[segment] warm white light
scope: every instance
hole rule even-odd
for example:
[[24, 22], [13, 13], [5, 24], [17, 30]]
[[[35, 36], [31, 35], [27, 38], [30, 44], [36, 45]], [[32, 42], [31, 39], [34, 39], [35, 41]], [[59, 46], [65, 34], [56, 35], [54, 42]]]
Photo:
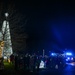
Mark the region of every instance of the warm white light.
[[45, 64], [44, 61], [41, 60], [39, 68], [44, 68]]
[[9, 14], [7, 13], [5, 13], [5, 15], [7, 18]]
[[[11, 54], [13, 54], [13, 51], [12, 51], [11, 34], [10, 34], [9, 21], [7, 20], [7, 18], [9, 14], [8, 13], [5, 13], [6, 20], [3, 21], [3, 25], [2, 25], [2, 32], [4, 34], [5, 33], [5, 36], [4, 37], [5, 40], [4, 40], [4, 44], [6, 44], [6, 45], [4, 45], [2, 44], [5, 47], [3, 48], [3, 56], [6, 56], [8, 58]], [[6, 47], [6, 45], [9, 47]], [[6, 33], [5, 32], [6, 32]], [[0, 36], [1, 37], [1, 36]], [[5, 58], [4, 58], [5, 59]]]

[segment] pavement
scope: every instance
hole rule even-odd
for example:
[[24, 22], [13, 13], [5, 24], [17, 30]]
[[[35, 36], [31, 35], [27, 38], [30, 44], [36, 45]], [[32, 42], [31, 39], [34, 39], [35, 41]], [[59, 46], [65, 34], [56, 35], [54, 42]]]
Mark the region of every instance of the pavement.
[[39, 72], [39, 75], [75, 75], [75, 62], [71, 62], [73, 63], [67, 63], [67, 66], [63, 69], [56, 69], [50, 70], [52, 69], [47, 70], [43, 70]]

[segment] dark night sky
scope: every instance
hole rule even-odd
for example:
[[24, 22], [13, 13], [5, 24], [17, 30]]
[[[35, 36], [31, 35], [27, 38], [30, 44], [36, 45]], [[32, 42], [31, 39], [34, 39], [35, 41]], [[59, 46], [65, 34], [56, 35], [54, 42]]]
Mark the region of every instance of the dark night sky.
[[29, 36], [28, 41], [30, 44], [30, 48], [31, 48], [35, 49], [33, 50], [38, 49], [36, 50], [40, 49], [39, 50], [43, 49], [43, 48], [47, 50], [54, 49], [65, 49], [65, 48], [69, 49], [73, 50], [71, 49], [75, 50], [75, 6], [74, 2], [69, 2], [59, 1], [61, 2], [55, 1], [51, 2], [41, 1], [21, 1], [18, 0], [14, 1], [14, 2], [16, 6], [16, 10], [17, 8], [19, 13], [20, 12], [22, 14], [24, 14], [28, 16], [29, 18], [29, 20], [26, 26], [25, 25], [26, 29], [26, 33], [27, 32]]

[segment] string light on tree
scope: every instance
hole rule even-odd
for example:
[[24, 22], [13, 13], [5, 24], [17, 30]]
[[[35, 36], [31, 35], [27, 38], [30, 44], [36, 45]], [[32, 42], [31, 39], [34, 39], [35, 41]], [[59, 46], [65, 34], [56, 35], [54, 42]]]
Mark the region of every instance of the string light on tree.
[[[7, 57], [11, 57], [9, 56], [13, 53], [12, 49], [11, 36], [10, 31], [9, 22], [7, 18], [9, 15], [8, 13], [5, 13], [6, 20], [3, 21], [2, 29], [4, 44], [5, 42], [3, 50], [3, 56], [9, 58]], [[2, 44], [3, 46], [3, 41]]]
[[8, 17], [10, 15], [7, 13], [5, 13], [5, 17]]

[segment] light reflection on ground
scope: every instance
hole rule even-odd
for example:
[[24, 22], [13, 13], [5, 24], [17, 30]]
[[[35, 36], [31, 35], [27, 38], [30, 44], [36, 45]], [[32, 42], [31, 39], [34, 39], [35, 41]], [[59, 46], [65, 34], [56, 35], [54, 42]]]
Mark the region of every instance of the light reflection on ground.
[[71, 62], [73, 63], [67, 63], [67, 66], [63, 69], [53, 70], [49, 69], [51, 70], [44, 70], [40, 71], [39, 75], [75, 75], [75, 62]]
[[71, 62], [73, 63], [67, 63], [68, 65], [75, 66], [75, 62]]

